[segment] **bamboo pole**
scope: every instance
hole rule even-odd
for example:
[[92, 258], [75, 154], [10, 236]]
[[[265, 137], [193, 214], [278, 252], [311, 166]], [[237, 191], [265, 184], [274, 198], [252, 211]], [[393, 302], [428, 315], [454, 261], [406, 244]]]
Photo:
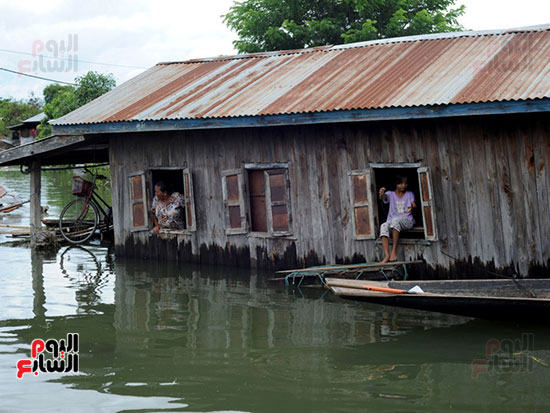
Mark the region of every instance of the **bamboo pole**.
[[335, 270], [355, 269], [372, 268], [394, 267], [395, 266], [413, 264], [419, 264], [424, 261], [418, 260], [416, 261], [402, 261], [388, 262], [384, 264], [378, 263], [361, 264], [345, 265], [338, 265], [326, 267], [313, 267], [302, 269], [298, 269], [278, 271], [276, 272], [279, 274], [300, 273], [303, 272], [319, 272]]

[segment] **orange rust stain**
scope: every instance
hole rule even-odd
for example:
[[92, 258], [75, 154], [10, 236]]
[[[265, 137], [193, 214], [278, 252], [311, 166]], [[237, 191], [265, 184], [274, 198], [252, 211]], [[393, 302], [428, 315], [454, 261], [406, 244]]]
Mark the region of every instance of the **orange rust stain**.
[[152, 85], [151, 89], [154, 90], [151, 94], [141, 99], [119, 111], [104, 120], [106, 122], [112, 121], [129, 120], [141, 112], [180, 90], [196, 79], [206, 75], [209, 72], [214, 70], [224, 63], [222, 62], [214, 62], [210, 64], [198, 64], [195, 68], [169, 83], [155, 90], [155, 85]]
[[534, 33], [524, 33], [516, 35], [503, 47], [496, 54], [489, 62], [480, 61], [484, 66], [466, 86], [451, 99], [450, 103], [466, 103], [499, 99], [504, 90], [514, 90], [517, 96], [521, 96], [524, 91], [519, 86], [529, 87], [530, 83], [523, 79], [525, 70], [533, 66], [545, 62], [545, 52], [548, 48], [550, 32], [545, 31]]
[[[179, 111], [189, 104], [193, 103], [197, 96], [198, 92], [203, 95], [217, 89], [223, 89], [223, 85], [226, 84], [236, 77], [240, 73], [251, 68], [259, 63], [262, 59], [251, 59], [249, 60], [244, 60], [235, 65], [231, 66], [228, 65], [228, 69], [219, 74], [209, 81], [209, 83], [203, 83], [196, 88], [182, 96], [175, 102], [170, 102], [163, 108], [159, 110], [159, 114], [169, 109], [165, 116], [168, 117]], [[218, 98], [223, 100], [228, 99], [228, 95], [223, 95]], [[201, 110], [202, 113], [207, 113], [209, 108]], [[217, 101], [214, 107], [219, 103]], [[196, 117], [199, 114], [195, 114]]]

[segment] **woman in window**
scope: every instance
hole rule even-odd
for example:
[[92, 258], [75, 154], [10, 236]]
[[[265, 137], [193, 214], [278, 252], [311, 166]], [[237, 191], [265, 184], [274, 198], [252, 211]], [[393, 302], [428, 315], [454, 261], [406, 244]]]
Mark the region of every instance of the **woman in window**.
[[184, 209], [184, 197], [177, 192], [171, 192], [163, 181], [159, 181], [154, 185], [155, 195], [152, 204], [152, 208], [154, 224], [153, 231], [154, 233], [158, 233], [162, 229], [173, 229], [180, 230], [185, 228]]
[[[386, 188], [382, 187], [379, 192], [380, 199], [385, 203], [389, 203], [389, 210], [386, 222], [381, 225], [380, 234], [385, 256], [381, 263], [386, 263], [389, 261], [397, 261], [397, 255], [400, 232], [409, 230], [413, 227], [415, 222], [412, 212], [413, 208], [416, 208], [416, 203], [414, 193], [406, 190], [408, 186], [408, 178], [399, 175], [395, 177], [395, 191], [386, 191]], [[393, 246], [390, 256], [389, 243], [390, 230], [392, 232]]]

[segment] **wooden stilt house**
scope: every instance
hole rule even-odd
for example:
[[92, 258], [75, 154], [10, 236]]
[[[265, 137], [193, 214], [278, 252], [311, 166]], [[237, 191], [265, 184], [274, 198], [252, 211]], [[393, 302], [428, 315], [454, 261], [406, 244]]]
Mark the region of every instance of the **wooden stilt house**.
[[[390, 185], [396, 172], [407, 177], [419, 205], [415, 229], [402, 235], [401, 259], [424, 259], [428, 277], [482, 277], [497, 273], [531, 276], [547, 275], [550, 264], [550, 222], [547, 211], [550, 198], [550, 29], [549, 25], [513, 30], [456, 33], [389, 39], [338, 46], [161, 63], [92, 102], [51, 123], [56, 135], [83, 136], [88, 145], [95, 140], [107, 144], [112, 181], [116, 253], [136, 257], [271, 268], [291, 268], [305, 265], [374, 261], [381, 258], [379, 227], [388, 214], [377, 198], [378, 188]], [[154, 183], [168, 180], [185, 198], [186, 228], [153, 234], [150, 212]]]

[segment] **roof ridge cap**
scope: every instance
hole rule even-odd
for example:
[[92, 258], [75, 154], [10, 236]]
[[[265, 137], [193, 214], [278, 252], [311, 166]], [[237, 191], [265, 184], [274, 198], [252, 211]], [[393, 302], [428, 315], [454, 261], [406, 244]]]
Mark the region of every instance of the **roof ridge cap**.
[[475, 37], [510, 34], [521, 32], [525, 32], [546, 31], [550, 30], [550, 24], [543, 24], [539, 25], [505, 29], [497, 29], [470, 31], [436, 33], [380, 39], [337, 45], [332, 45], [322, 46], [300, 49], [253, 53], [247, 54], [227, 55], [214, 57], [193, 59], [182, 61], [173, 61], [156, 63], [156, 65], [185, 64], [189, 64], [206, 63], [233, 60], [261, 58], [265, 58], [295, 54], [340, 50], [378, 45], [409, 42], [450, 39], [464, 37]]

